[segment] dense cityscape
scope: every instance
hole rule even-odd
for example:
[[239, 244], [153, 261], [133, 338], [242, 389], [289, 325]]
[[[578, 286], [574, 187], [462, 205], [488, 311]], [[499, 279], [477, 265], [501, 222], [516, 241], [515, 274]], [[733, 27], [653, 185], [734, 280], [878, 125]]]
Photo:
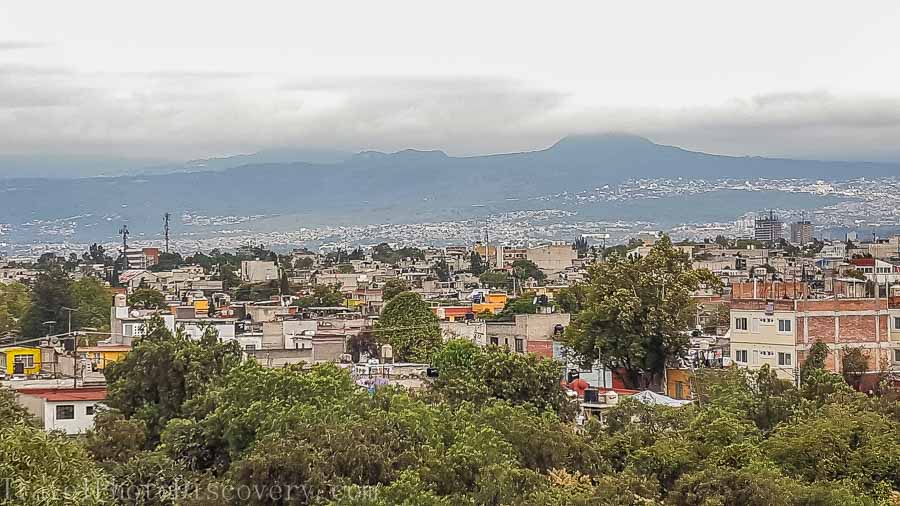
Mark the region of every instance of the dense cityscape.
[[885, 0], [861, 2], [584, 2], [258, 1], [59, 2], [6, 0], [0, 11], [0, 506], [900, 506], [900, 91], [900, 67], [889, 63], [900, 44], [900, 3]]

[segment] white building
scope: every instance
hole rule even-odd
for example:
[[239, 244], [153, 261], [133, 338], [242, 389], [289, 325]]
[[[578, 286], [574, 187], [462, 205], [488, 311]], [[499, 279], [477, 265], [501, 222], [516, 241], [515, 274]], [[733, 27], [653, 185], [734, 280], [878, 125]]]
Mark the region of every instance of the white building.
[[254, 260], [252, 261], [241, 261], [241, 280], [247, 282], [256, 283], [280, 279], [278, 269], [274, 261], [264, 261]]
[[93, 427], [95, 414], [98, 408], [106, 398], [107, 391], [105, 387], [84, 387], [80, 388], [27, 388], [17, 390], [18, 402], [38, 419], [44, 429], [48, 431], [60, 431], [69, 435], [82, 434]]

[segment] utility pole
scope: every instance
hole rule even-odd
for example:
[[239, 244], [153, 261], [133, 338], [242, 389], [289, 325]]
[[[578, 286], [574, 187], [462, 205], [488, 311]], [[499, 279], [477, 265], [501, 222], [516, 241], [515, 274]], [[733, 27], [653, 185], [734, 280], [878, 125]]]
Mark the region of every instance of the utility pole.
[[165, 245], [165, 251], [168, 255], [169, 251], [169, 227], [170, 213], [166, 212], [164, 215], [164, 223]]
[[129, 234], [127, 225], [124, 225], [120, 228], [119, 233], [122, 237], [122, 242], [123, 246], [122, 250], [123, 266], [123, 271], [129, 269], [127, 254], [127, 238]]
[[77, 388], [78, 370], [78, 366], [79, 360], [77, 350], [78, 343], [77, 338], [72, 332], [72, 313], [78, 310], [64, 306], [60, 308], [68, 312], [68, 337], [73, 338], [73, 388]]

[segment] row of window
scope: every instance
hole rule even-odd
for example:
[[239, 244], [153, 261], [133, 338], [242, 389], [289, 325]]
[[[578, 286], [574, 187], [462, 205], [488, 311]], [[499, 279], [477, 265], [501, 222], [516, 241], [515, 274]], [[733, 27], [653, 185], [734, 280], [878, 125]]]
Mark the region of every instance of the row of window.
[[[736, 317], [734, 321], [734, 330], [745, 331], [751, 330], [748, 326], [750, 321], [747, 317]], [[788, 319], [778, 319], [778, 331], [784, 333], [792, 332], [792, 320]], [[753, 321], [754, 325], [753, 332], [759, 332], [758, 323], [761, 322], [765, 323], [773, 321], [770, 319], [754, 319]], [[900, 330], [900, 317], [893, 317], [893, 330]]]
[[[785, 352], [777, 352], [777, 364], [780, 366], [792, 366], [792, 354]], [[736, 350], [734, 354], [736, 358], [734, 358], [737, 363], [745, 364], [749, 363], [749, 350]], [[763, 357], [772, 357], [776, 354], [771, 351], [762, 350], [764, 351], [754, 351], [754, 363], [758, 362], [757, 354]]]
[[[524, 353], [524, 339], [520, 338], [515, 338], [514, 348], [516, 353]], [[490, 344], [495, 346], [499, 346], [499, 338], [495, 336], [489, 337]], [[508, 348], [508, 338], [505, 344]]]
[[[741, 331], [746, 331], [751, 330], [756, 333], [759, 332], [759, 323], [773, 323], [773, 319], [765, 319], [761, 320], [757, 319], [752, 319], [753, 325], [752, 330], [748, 325], [749, 321], [748, 317], [735, 317], [734, 329]], [[788, 333], [792, 332], [792, 320], [788, 319], [778, 319], [778, 332], [784, 333]]]
[[[734, 353], [734, 358], [735, 362], [743, 364], [748, 364], [749, 362], [748, 358], [749, 350], [736, 350]], [[790, 353], [778, 352], [778, 366], [792, 366], [792, 354]], [[900, 348], [894, 348], [892, 357], [894, 363], [900, 364]], [[771, 351], [764, 350], [756, 352], [763, 357], [772, 357], [775, 353]]]
[[[75, 405], [56, 405], [56, 420], [75, 420]], [[91, 405], [85, 407], [85, 415], [89, 416], [93, 416], [95, 413], [95, 406]]]

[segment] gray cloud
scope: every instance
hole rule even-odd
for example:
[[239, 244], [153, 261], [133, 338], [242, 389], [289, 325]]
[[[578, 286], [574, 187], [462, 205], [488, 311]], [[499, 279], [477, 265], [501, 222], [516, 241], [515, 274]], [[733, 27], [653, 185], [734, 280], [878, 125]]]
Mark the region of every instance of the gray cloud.
[[28, 41], [6, 40], [0, 40], [0, 51], [12, 50], [31, 49], [36, 49], [43, 48], [49, 46], [45, 43]]
[[352, 78], [342, 77], [283, 80], [279, 76], [236, 72], [196, 72], [80, 73], [69, 69], [5, 65], [0, 72], [0, 153], [83, 153], [162, 158], [189, 158], [244, 152], [279, 146], [334, 147], [345, 149], [445, 149], [453, 155], [539, 149], [572, 132], [626, 131], [645, 135], [658, 142], [714, 153], [833, 159], [900, 160], [900, 97], [844, 96], [817, 90], [776, 93], [736, 99], [715, 107], [667, 109], [613, 107], [575, 108], [575, 97], [525, 81], [481, 76], [429, 77], [408, 76]]

